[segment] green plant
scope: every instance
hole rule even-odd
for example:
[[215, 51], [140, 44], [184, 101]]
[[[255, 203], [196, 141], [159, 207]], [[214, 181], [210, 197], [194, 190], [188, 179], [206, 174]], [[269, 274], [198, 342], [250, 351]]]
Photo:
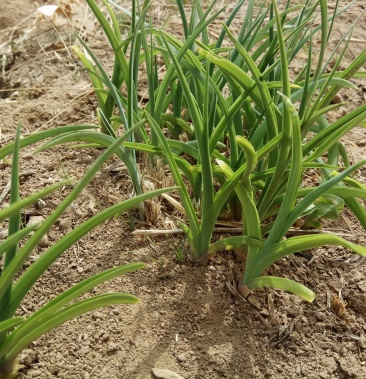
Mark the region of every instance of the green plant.
[[[57, 258], [88, 232], [109, 218], [132, 207], [153, 196], [169, 190], [164, 189], [141, 195], [110, 207], [95, 215], [71, 231], [45, 251], [38, 260], [31, 264], [27, 269], [23, 269], [23, 265], [39, 242], [76, 198], [81, 191], [90, 181], [110, 155], [117, 151], [122, 139], [118, 139], [106, 149], [102, 155], [98, 158], [80, 181], [74, 185], [72, 190], [66, 198], [46, 220], [40, 225], [21, 228], [20, 215], [23, 208], [70, 182], [65, 181], [45, 189], [24, 199], [19, 199], [19, 151], [22, 144], [20, 137], [20, 127], [18, 127], [15, 142], [11, 145], [13, 149], [13, 156], [11, 182], [10, 205], [0, 211], [0, 221], [8, 218], [9, 230], [7, 240], [0, 242], [0, 256], [4, 256], [4, 264], [0, 279], [0, 379], [6, 379], [15, 378], [17, 370], [17, 358], [21, 351], [33, 341], [51, 329], [73, 318], [97, 308], [112, 304], [127, 303], [135, 303], [139, 300], [133, 295], [121, 293], [109, 293], [79, 300], [78, 298], [101, 283], [120, 275], [142, 268], [145, 264], [139, 263], [133, 263], [110, 269], [90, 277], [73, 286], [50, 301], [28, 317], [21, 317], [16, 315], [17, 310], [24, 298], [39, 278]], [[0, 149], [0, 154], [9, 153], [9, 146]], [[25, 237], [25, 241], [20, 248], [20, 243]]]
[[[357, 184], [349, 180], [349, 175], [366, 162], [362, 161], [350, 167], [340, 139], [349, 129], [361, 124], [366, 117], [366, 106], [361, 106], [332, 124], [328, 124], [325, 115], [337, 107], [329, 104], [336, 92], [343, 86], [354, 88], [347, 80], [359, 69], [366, 59], [365, 51], [344, 71], [335, 71], [345, 49], [341, 53], [331, 74], [323, 74], [327, 63], [323, 61], [326, 44], [321, 45], [320, 62], [313, 73], [310, 46], [308, 63], [292, 85], [288, 68], [289, 62], [319, 28], [312, 30], [307, 26], [318, 3], [308, 8], [301, 8], [300, 15], [287, 22], [286, 17], [293, 8], [279, 14], [273, 0], [268, 12], [272, 18], [261, 31], [262, 17], [253, 27], [256, 32], [252, 39], [254, 48], [261, 40], [260, 51], [249, 52], [242, 42], [233, 37], [228, 27], [224, 25], [224, 31], [235, 46], [228, 58], [217, 54], [215, 50], [196, 40], [201, 47], [196, 55], [177, 44], [184, 52], [181, 58], [171, 52], [170, 57], [184, 95], [197, 143], [192, 154], [187, 148], [183, 151], [198, 161], [195, 166], [170, 151], [171, 145], [155, 121], [147, 114], [148, 121], [158, 136], [176, 183], [180, 186], [180, 193], [189, 226], [182, 225], [187, 234], [192, 257], [205, 260], [219, 249], [245, 248], [247, 254], [245, 271], [238, 287], [240, 293], [245, 296], [254, 288], [270, 286], [288, 290], [310, 301], [314, 298], [314, 293], [302, 285], [285, 278], [265, 277], [261, 275], [273, 262], [291, 253], [323, 245], [340, 244], [365, 257], [366, 249], [334, 235], [312, 235], [283, 239], [290, 227], [313, 207], [319, 208], [319, 199], [337, 196], [349, 206], [365, 228], [365, 211], [355, 198], [366, 198], [366, 192]], [[232, 199], [233, 189], [240, 203], [232, 202], [243, 213], [243, 236], [226, 238], [209, 246], [214, 224], [226, 200]], [[310, 168], [319, 170], [324, 174], [319, 186], [302, 190], [303, 173]], [[197, 184], [201, 207], [199, 220], [180, 171], [184, 173], [193, 187]], [[323, 0], [320, 4], [322, 19], [321, 31], [324, 42], [329, 38], [327, 6]], [[223, 134], [229, 135], [231, 149], [224, 154], [216, 149]], [[229, 96], [224, 99], [219, 89], [222, 83], [230, 86]], [[342, 173], [330, 173], [340, 169], [338, 158], [340, 154], [346, 165]], [[166, 49], [170, 51], [172, 38], [163, 32]], [[331, 214], [324, 211], [311, 216], [311, 221]], [[218, 191], [213, 190], [213, 177], [221, 184]], [[193, 77], [198, 78], [195, 86], [187, 81]], [[328, 163], [323, 162], [324, 153], [328, 153]], [[216, 123], [212, 124], [213, 119], [212, 114], [217, 114]], [[211, 163], [214, 158], [218, 162], [216, 166]], [[333, 212], [337, 213], [340, 209], [336, 207]], [[238, 59], [231, 58], [235, 53]], [[191, 174], [198, 173], [200, 178]], [[331, 18], [333, 23], [336, 13]]]
[[[304, 226], [319, 226], [320, 218], [337, 216], [345, 202], [366, 230], [366, 212], [356, 198], [366, 199], [365, 187], [349, 176], [366, 161], [351, 165], [340, 139], [355, 126], [365, 125], [366, 105], [362, 105], [330, 124], [326, 115], [344, 104], [331, 104], [332, 99], [343, 88], [356, 89], [349, 79], [365, 75], [357, 71], [366, 63], [366, 51], [362, 52], [345, 70], [338, 69], [347, 49], [351, 29], [326, 59], [327, 43], [331, 35], [336, 17], [352, 5], [354, 1], [340, 9], [338, 0], [333, 13], [329, 13], [326, 0], [314, 2], [307, 0], [301, 5], [291, 6], [289, 1], [280, 13], [274, 0], [267, 7], [264, 1], [258, 13], [254, 14], [254, 2], [248, 2], [246, 16], [236, 39], [230, 31], [230, 26], [245, 1], [240, 1], [228, 17], [218, 38], [210, 41], [208, 27], [224, 10], [214, 12], [215, 0], [204, 11], [200, 1], [193, 1], [190, 17], [186, 12], [182, 0], [177, 0], [184, 31], [183, 42], [166, 31], [155, 29], [145, 18], [150, 4], [146, 1], [140, 9], [136, 2], [132, 2], [133, 9], [141, 12], [132, 14], [132, 26], [128, 38], [117, 46], [111, 39], [107, 24], [93, 0], [87, 0], [106, 32], [115, 53], [122, 54], [130, 43], [129, 52], [142, 53], [127, 65], [129, 74], [124, 76], [128, 90], [134, 95], [130, 79], [139, 62], [146, 65], [149, 98], [144, 110], [135, 106], [128, 93], [127, 98], [119, 91], [114, 96], [121, 99], [122, 113], [126, 112], [137, 127], [140, 140], [124, 142], [124, 148], [162, 157], [169, 166], [180, 195], [187, 222], [180, 224], [188, 239], [191, 257], [206, 262], [217, 250], [234, 248], [247, 255], [245, 271], [239, 285], [240, 293], [247, 295], [250, 290], [263, 286], [273, 286], [291, 291], [311, 301], [315, 295], [304, 286], [284, 278], [262, 277], [262, 273], [276, 260], [294, 252], [323, 245], [340, 244], [364, 256], [366, 252], [364, 248], [332, 235], [310, 235], [285, 239], [286, 233], [295, 222], [304, 222]], [[211, 244], [212, 234], [216, 221], [224, 216], [243, 220], [243, 235], [224, 239]], [[308, 52], [308, 59], [303, 68], [296, 76], [290, 74], [288, 67], [300, 51]], [[303, 188], [303, 178], [309, 168], [319, 173], [319, 182], [312, 187]], [[313, 38], [319, 32], [321, 41], [317, 63], [313, 64]], [[157, 80], [159, 71], [158, 56], [163, 60], [166, 71], [161, 81]], [[107, 78], [94, 71], [92, 75], [102, 77], [104, 81], [94, 88], [108, 85]], [[122, 115], [113, 120], [125, 125]], [[225, 39], [231, 43], [232, 47], [222, 46]], [[314, 22], [319, 14], [322, 22]], [[326, 72], [333, 59], [333, 68]], [[144, 129], [147, 123], [151, 132]]]
[[[336, 193], [347, 202], [349, 198], [361, 197], [365, 198], [366, 192], [356, 190], [360, 186], [346, 187], [339, 184], [354, 171], [366, 163], [366, 160], [344, 169], [342, 173], [333, 176], [325, 175], [319, 186], [306, 189], [306, 194], [301, 191], [303, 173], [307, 167], [316, 167], [317, 163], [321, 163], [320, 167], [326, 174], [337, 161], [328, 159], [328, 165], [323, 164], [322, 155], [335, 147], [339, 148], [339, 139], [349, 129], [359, 124], [366, 118], [365, 107], [360, 107], [332, 125], [328, 125], [323, 115], [329, 110], [327, 103], [332, 99], [327, 95], [335, 90], [330, 84], [332, 76], [327, 77], [326, 83], [320, 87], [320, 94], [314, 95], [314, 91], [309, 94], [315, 96], [310, 101], [307, 93], [306, 100], [307, 113], [301, 118], [302, 101], [297, 112], [292, 102], [297, 98], [291, 92], [288, 68], [288, 53], [285, 42], [284, 30], [274, 0], [272, 2], [277, 28], [277, 39], [282, 77], [282, 90], [284, 94], [278, 92], [284, 104], [275, 107], [272, 114], [268, 110], [272, 105], [269, 88], [263, 76], [269, 72], [262, 73], [258, 70], [252, 58], [226, 28], [226, 32], [240, 54], [247, 64], [260, 95], [251, 99], [258, 109], [268, 104], [267, 110], [263, 109], [266, 124], [272, 121], [276, 134], [260, 150], [247, 139], [241, 136], [236, 136], [236, 140], [246, 157], [246, 163], [235, 172], [222, 160], [216, 161], [228, 180], [240, 176], [240, 181], [235, 189], [242, 205], [244, 229], [242, 237], [230, 237], [210, 246], [210, 254], [223, 245], [228, 249], [242, 245], [247, 246], [247, 255], [245, 271], [238, 287], [239, 292], [246, 297], [253, 288], [272, 286], [298, 294], [310, 302], [315, 297], [314, 293], [302, 285], [289, 279], [260, 276], [266, 269], [277, 260], [294, 252], [329, 244], [339, 244], [363, 256], [366, 252], [364, 247], [346, 241], [335, 235], [308, 235], [284, 239], [289, 228], [301, 217], [314, 207], [318, 210], [318, 214], [313, 214], [307, 221], [320, 217], [329, 216], [331, 210], [333, 218], [337, 216], [342, 199], [335, 201]], [[229, 80], [234, 80], [243, 88], [243, 92], [251, 87], [249, 78], [243, 70], [204, 48], [199, 52], [223, 71]], [[313, 138], [307, 142], [303, 140], [316, 124], [323, 124], [324, 128]], [[352, 209], [361, 222], [365, 211], [358, 205]], [[320, 202], [321, 198], [334, 200], [330, 207], [321, 209]], [[310, 67], [304, 75], [304, 83], [310, 84]], [[257, 182], [258, 174], [268, 178], [263, 184]], [[277, 150], [276, 158], [271, 166], [271, 154]], [[322, 72], [317, 70], [314, 75], [321, 80]], [[322, 13], [326, 12], [326, 7], [322, 6]], [[265, 156], [260, 152], [267, 150]], [[262, 228], [263, 220], [267, 224]], [[307, 124], [311, 118], [312, 125]], [[363, 60], [366, 52], [362, 52]], [[325, 107], [321, 110], [320, 103]], [[265, 175], [265, 171], [272, 173]]]
[[[101, 128], [99, 133], [75, 133], [65, 134], [57, 138], [44, 148], [69, 141], [83, 141], [88, 142], [95, 146], [109, 146], [117, 137], [116, 131], [122, 123], [125, 131], [133, 130], [138, 134], [142, 129], [138, 127], [145, 121], [139, 119], [139, 113], [137, 93], [138, 69], [142, 61], [139, 56], [141, 38], [138, 32], [144, 25], [142, 15], [139, 19], [135, 14], [136, 4], [132, 7], [131, 22], [131, 27], [128, 38], [122, 40], [118, 19], [106, 0], [103, 2], [112, 21], [111, 25], [93, 0], [86, 0], [97, 18], [105, 33], [115, 54], [113, 70], [111, 77], [107, 73], [100, 62], [88, 46], [79, 38], [80, 42], [84, 48], [85, 54], [78, 46], [74, 46], [74, 50], [88, 72], [94, 87], [98, 103], [97, 114]], [[142, 190], [134, 150], [127, 151], [121, 146], [119, 156], [128, 168], [137, 195], [141, 194]], [[122, 85], [126, 86], [128, 96], [124, 96], [120, 90]], [[134, 139], [134, 133], [130, 133], [128, 137], [131, 143]], [[140, 206], [140, 218], [144, 219], [144, 211]], [[116, 106], [119, 113], [118, 118], [113, 115]], [[128, 60], [126, 53], [129, 47], [130, 55]], [[125, 8], [120, 9], [126, 12]], [[144, 12], [146, 13], [146, 6]]]
[[183, 239], [182, 244], [175, 247], [175, 256], [176, 260], [180, 263], [184, 263], [186, 258], [185, 259], [184, 246], [186, 243], [186, 239]]

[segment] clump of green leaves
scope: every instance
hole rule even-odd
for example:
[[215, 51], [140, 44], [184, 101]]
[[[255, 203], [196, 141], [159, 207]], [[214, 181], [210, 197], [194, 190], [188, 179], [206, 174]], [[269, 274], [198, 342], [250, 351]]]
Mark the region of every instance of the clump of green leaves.
[[88, 232], [109, 218], [128, 209], [153, 196], [169, 190], [165, 189], [138, 196], [107, 208], [89, 219], [74, 229], [46, 250], [39, 259], [24, 270], [23, 266], [40, 241], [91, 180], [102, 165], [119, 147], [122, 140], [118, 139], [106, 149], [102, 155], [97, 159], [82, 179], [73, 188], [69, 195], [41, 225], [35, 225], [22, 228], [21, 221], [21, 210], [68, 183], [68, 181], [59, 183], [23, 199], [19, 198], [19, 152], [21, 145], [29, 144], [30, 139], [40, 139], [40, 135], [27, 137], [20, 140], [20, 126], [17, 131], [15, 142], [0, 149], [0, 158], [8, 155], [9, 151], [13, 150], [11, 182], [10, 205], [0, 210], [0, 221], [8, 219], [8, 237], [0, 243], [0, 257], [4, 256], [4, 262], [0, 278], [0, 379], [6, 379], [15, 378], [17, 370], [17, 358], [23, 349], [33, 341], [47, 332], [65, 322], [82, 314], [107, 305], [126, 303], [132, 304], [138, 301], [135, 296], [123, 293], [113, 293], [103, 294], [80, 300], [80, 297], [98, 285], [115, 277], [144, 267], [143, 263], [133, 263], [110, 269], [85, 279], [59, 295], [47, 303], [28, 317], [17, 316], [17, 312], [24, 298], [40, 277], [50, 266], [55, 260]]
[[[366, 62], [365, 50], [344, 70], [338, 69], [347, 49], [349, 32], [326, 59], [327, 43], [332, 33], [336, 17], [355, 2], [340, 9], [338, 0], [333, 12], [329, 13], [326, 0], [314, 2], [306, 0], [303, 5], [291, 5], [289, 1], [280, 12], [274, 0], [267, 6], [264, 1], [258, 12], [254, 13], [254, 2], [248, 2], [241, 29], [235, 38], [230, 30], [230, 26], [245, 2], [240, 0], [227, 19], [218, 38], [212, 41], [207, 28], [224, 10], [213, 11], [216, 1], [203, 10], [200, 1], [193, 1], [190, 16], [186, 13], [182, 0], [176, 0], [183, 24], [184, 37], [182, 41], [169, 33], [155, 28], [145, 19], [150, 5], [147, 1], [140, 7], [133, 1], [132, 25], [128, 38], [118, 44], [111, 41], [110, 30], [93, 0], [87, 0], [109, 38], [121, 71], [123, 65], [128, 64], [122, 75], [129, 92], [126, 98], [118, 89], [114, 99], [121, 99], [118, 121], [124, 126], [131, 120], [138, 129], [139, 141], [131, 140], [123, 144], [125, 148], [164, 158], [177, 185], [187, 222], [181, 224], [189, 243], [191, 257], [204, 262], [220, 249], [238, 249], [247, 254], [245, 270], [237, 288], [244, 296], [257, 287], [272, 286], [293, 292], [310, 301], [314, 298], [314, 293], [302, 285], [283, 278], [263, 277], [262, 273], [276, 260], [298, 251], [330, 244], [339, 244], [361, 255], [366, 255], [366, 249], [334, 235], [309, 235], [286, 238], [287, 230], [300, 221], [304, 227], [321, 227], [321, 218], [336, 218], [344, 205], [348, 206], [366, 230], [366, 212], [358, 200], [366, 198], [365, 187], [352, 178], [352, 174], [366, 162], [362, 161], [351, 166], [341, 139], [350, 129], [363, 124], [366, 117], [366, 105], [362, 105], [330, 124], [327, 114], [345, 104], [331, 104], [332, 99], [342, 88], [357, 89], [350, 79], [361, 75], [358, 71]], [[223, 216], [243, 221], [243, 234], [211, 243], [215, 222]], [[136, 97], [137, 66], [143, 62], [147, 72], [148, 102], [142, 110], [131, 97]], [[308, 59], [296, 77], [289, 72], [289, 67], [300, 51], [308, 52]], [[114, 93], [105, 77], [89, 67], [88, 71], [95, 77], [105, 78], [95, 86], [97, 93], [105, 93], [100, 87], [107, 86], [110, 94]], [[319, 181], [308, 187], [302, 185], [308, 169], [319, 172]], [[321, 42], [317, 63], [313, 61], [313, 39], [319, 33]], [[159, 57], [167, 70], [158, 81]], [[130, 59], [116, 56], [128, 51]], [[325, 72], [333, 59], [334, 63], [330, 73]], [[114, 14], [105, 2], [112, 19]], [[127, 121], [123, 119], [123, 113], [128, 114]], [[321, 22], [314, 22], [319, 14]], [[147, 123], [151, 130], [144, 130]]]

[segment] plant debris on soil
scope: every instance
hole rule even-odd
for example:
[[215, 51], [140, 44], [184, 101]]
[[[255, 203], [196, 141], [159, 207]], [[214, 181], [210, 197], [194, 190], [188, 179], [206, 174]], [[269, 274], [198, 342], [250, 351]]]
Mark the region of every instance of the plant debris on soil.
[[[151, 235], [132, 235], [134, 229], [147, 229], [152, 226], [139, 221], [133, 211], [110, 220], [90, 233], [62, 256], [37, 283], [23, 303], [20, 314], [26, 316], [53, 297], [86, 277], [108, 268], [135, 261], [146, 262], [146, 268], [101, 285], [91, 293], [119, 291], [132, 293], [141, 299], [137, 305], [112, 306], [84, 315], [59, 327], [33, 343], [23, 352], [20, 362], [23, 366], [18, 378], [118, 378], [131, 379], [170, 378], [201, 379], [228, 378], [232, 379], [261, 378], [366, 378], [366, 260], [340, 247], [327, 247], [284, 258], [270, 267], [269, 274], [294, 279], [316, 291], [317, 297], [311, 305], [293, 295], [274, 289], [256, 290], [246, 302], [232, 290], [242, 269], [232, 253], [218, 253], [206, 268], [193, 264], [184, 254], [184, 240], [181, 234]], [[74, 41], [72, 29], [62, 27], [57, 31], [35, 11], [39, 5], [32, 0], [12, 0], [1, 4], [0, 29], [0, 52], [4, 60], [0, 80], [1, 146], [14, 138], [16, 125], [21, 121], [23, 134], [70, 124], [98, 124], [95, 115], [96, 101], [87, 75], [68, 48]], [[24, 196], [67, 177], [77, 180], [101, 152], [91, 148], [76, 149], [63, 145], [35, 155], [31, 149], [23, 149], [21, 156], [21, 195]], [[97, 176], [42, 242], [30, 260], [30, 264], [66, 232], [102, 209], [132, 195], [132, 185], [127, 174], [108, 170], [113, 160]], [[339, 221], [326, 224], [325, 228], [347, 236], [349, 240], [365, 245], [365, 231], [345, 210]], [[360, 0], [339, 17], [330, 43], [333, 47], [366, 7]], [[366, 129], [356, 128], [343, 141], [353, 163], [365, 157]], [[178, 11], [173, 2], [160, 1], [154, 9], [156, 21], [163, 25], [165, 20], [179, 33]], [[26, 217], [47, 217], [70, 190], [66, 187], [46, 198], [42, 209], [30, 208]], [[352, 60], [366, 44], [366, 17], [362, 16], [355, 27], [347, 59]], [[152, 228], [174, 228], [174, 218], [170, 216], [171, 205], [161, 197], [159, 215]], [[349, 101], [351, 106], [365, 102], [366, 80], [355, 81], [359, 90], [341, 92], [342, 101]], [[108, 64], [108, 51], [100, 31], [91, 29], [87, 39]], [[7, 161], [2, 161], [0, 174], [2, 203], [8, 203], [6, 189], [10, 179], [10, 169]], [[84, 25], [94, 25], [90, 13], [86, 12]], [[366, 184], [366, 168], [356, 174]], [[342, 107], [331, 116], [336, 118], [349, 109]], [[295, 72], [304, 65], [299, 60], [292, 68]], [[1, 239], [6, 237], [5, 225], [0, 225]], [[80, 4], [85, 2], [65, 0], [59, 3]]]

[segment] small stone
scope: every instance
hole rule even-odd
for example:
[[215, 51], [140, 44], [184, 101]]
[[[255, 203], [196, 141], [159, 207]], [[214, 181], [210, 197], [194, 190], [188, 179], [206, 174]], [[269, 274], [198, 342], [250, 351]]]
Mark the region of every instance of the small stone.
[[345, 378], [353, 378], [358, 379], [365, 378], [366, 370], [366, 369], [359, 365], [359, 363], [356, 357], [351, 355], [346, 355], [348, 356], [340, 357], [338, 360], [339, 369], [343, 373]]
[[296, 370], [296, 374], [299, 376], [303, 375], [302, 374], [301, 366], [299, 365], [297, 365]]
[[65, 219], [60, 220], [59, 225], [60, 230], [64, 231], [68, 231], [71, 230], [72, 226], [72, 223], [70, 219], [67, 218]]
[[109, 353], [117, 351], [119, 348], [118, 344], [114, 343], [109, 343], [108, 346], [107, 350], [108, 352]]
[[153, 368], [152, 371], [155, 377], [159, 379], [184, 379], [183, 377], [174, 372], [170, 370], [166, 369]]
[[41, 371], [39, 370], [34, 370], [30, 371], [30, 376], [33, 378], [39, 378], [41, 375]]
[[341, 351], [341, 347], [339, 345], [335, 345], [333, 343], [330, 347], [331, 350], [336, 353], [340, 353]]
[[31, 226], [35, 225], [40, 224], [44, 221], [44, 217], [40, 216], [30, 216], [29, 220], [27, 224], [27, 226]]
[[287, 313], [290, 317], [295, 318], [299, 316], [301, 312], [300, 308], [294, 307], [290, 307], [288, 308], [287, 309]]
[[326, 317], [324, 313], [318, 312], [315, 313], [315, 319], [316, 317], [317, 321], [321, 322], [325, 321]]
[[332, 98], [331, 104], [338, 104], [342, 103], [342, 97], [338, 94], [336, 94], [333, 99]]
[[319, 372], [319, 378], [323, 379], [327, 379], [328, 377], [328, 373], [323, 371]]
[[44, 200], [40, 199], [36, 202], [35, 207], [36, 209], [41, 210], [45, 207], [46, 204]]
[[38, 244], [39, 247], [44, 248], [49, 246], [50, 244], [49, 240], [47, 235], [44, 235], [41, 239]]
[[266, 368], [264, 375], [266, 376], [264, 377], [269, 379], [273, 377], [273, 372], [268, 368]]
[[359, 342], [360, 347], [364, 350], [366, 350], [366, 336], [363, 332], [362, 334], [361, 332]]
[[79, 350], [79, 354], [82, 356], [85, 356], [89, 354], [90, 351], [89, 346], [84, 346]]
[[50, 364], [49, 366], [48, 364], [48, 369], [53, 375], [57, 377], [60, 370], [60, 367], [56, 364]]
[[328, 286], [335, 292], [338, 293], [341, 289], [342, 287], [339, 281], [340, 280], [334, 279], [336, 280], [331, 280], [327, 281]]
[[184, 354], [180, 354], [176, 356], [176, 357], [179, 362], [184, 362], [186, 359], [186, 355]]
[[103, 313], [99, 312], [94, 312], [92, 316], [94, 319], [104, 319], [105, 317], [105, 315]]
[[360, 314], [365, 315], [366, 313], [366, 295], [361, 293], [352, 293], [347, 300], [348, 300], [348, 304], [357, 312], [362, 313]]
[[292, 344], [288, 346], [288, 349], [296, 353], [300, 350], [299, 349], [297, 345]]
[[37, 355], [35, 351], [31, 349], [26, 349], [22, 351], [22, 352], [19, 359], [19, 363], [23, 365], [28, 366], [36, 362], [37, 360]]

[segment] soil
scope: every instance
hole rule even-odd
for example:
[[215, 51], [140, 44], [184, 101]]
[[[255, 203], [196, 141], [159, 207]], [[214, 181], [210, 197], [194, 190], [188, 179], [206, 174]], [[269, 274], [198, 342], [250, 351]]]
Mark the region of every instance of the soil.
[[[273, 289], [256, 290], [247, 302], [231, 293], [228, 284], [237, 280], [241, 268], [231, 253], [220, 253], [204, 268], [176, 255], [183, 243], [181, 235], [155, 236], [136, 236], [131, 233], [131, 229], [166, 228], [167, 224], [174, 225], [174, 218], [169, 215], [169, 204], [162, 199], [159, 219], [152, 225], [140, 222], [133, 212], [110, 220], [90, 233], [54, 263], [33, 288], [23, 303], [19, 314], [27, 316], [57, 294], [96, 272], [130, 262], [141, 261], [146, 263], [145, 269], [118, 278], [96, 288], [91, 294], [116, 291], [132, 293], [141, 299], [137, 305], [110, 306], [85, 315], [62, 325], [31, 344], [21, 357], [24, 367], [17, 378], [106, 378], [143, 379], [154, 378], [152, 368], [168, 369], [186, 379], [241, 378], [366, 378], [366, 265], [363, 259], [340, 247], [321, 248], [308, 252], [313, 258], [294, 255], [281, 260], [270, 268], [270, 274], [292, 278], [312, 288], [318, 296], [311, 305], [293, 295]], [[54, 29], [48, 25], [40, 33], [24, 39], [31, 27], [46, 25], [36, 14], [37, 3], [32, 0], [2, 1], [0, 21], [0, 52], [6, 58], [0, 83], [1, 145], [12, 139], [17, 123], [21, 121], [24, 134], [71, 124], [96, 124], [96, 102], [88, 77], [68, 48], [73, 42], [72, 34], [65, 28], [59, 34], [62, 40], [56, 38]], [[22, 179], [21, 191], [22, 197], [70, 175], [76, 182], [101, 152], [93, 148], [73, 149], [63, 145], [34, 155], [30, 149], [22, 151], [21, 169]], [[132, 192], [131, 180], [124, 173], [113, 174], [108, 170], [111, 160], [67, 211], [30, 258], [29, 264], [64, 234], [100, 210], [130, 196]], [[346, 210], [339, 221], [328, 224], [327, 228], [357, 243], [366, 244], [365, 232]], [[343, 141], [353, 162], [365, 157], [366, 131], [356, 127]], [[359, 0], [338, 19], [331, 45], [335, 45], [365, 7]], [[362, 16], [356, 26], [345, 61], [352, 60], [366, 43], [366, 17]], [[177, 9], [170, 3], [159, 2], [154, 18], [161, 23], [170, 18], [173, 30], [179, 30]], [[31, 208], [32, 213], [46, 218], [69, 192], [67, 186], [45, 199], [44, 209]], [[354, 106], [365, 102], [366, 80], [355, 80], [359, 90], [345, 92], [340, 95]], [[10, 180], [9, 164], [2, 162], [0, 174], [2, 189]], [[94, 44], [100, 56], [109, 61], [107, 44]], [[100, 42], [99, 30], [92, 30], [89, 37], [89, 43]], [[358, 178], [366, 183], [366, 172], [364, 168], [358, 172]], [[348, 109], [343, 107], [331, 116], [338, 117]], [[301, 69], [301, 62], [296, 62], [292, 70]], [[345, 303], [336, 304], [341, 293]]]

